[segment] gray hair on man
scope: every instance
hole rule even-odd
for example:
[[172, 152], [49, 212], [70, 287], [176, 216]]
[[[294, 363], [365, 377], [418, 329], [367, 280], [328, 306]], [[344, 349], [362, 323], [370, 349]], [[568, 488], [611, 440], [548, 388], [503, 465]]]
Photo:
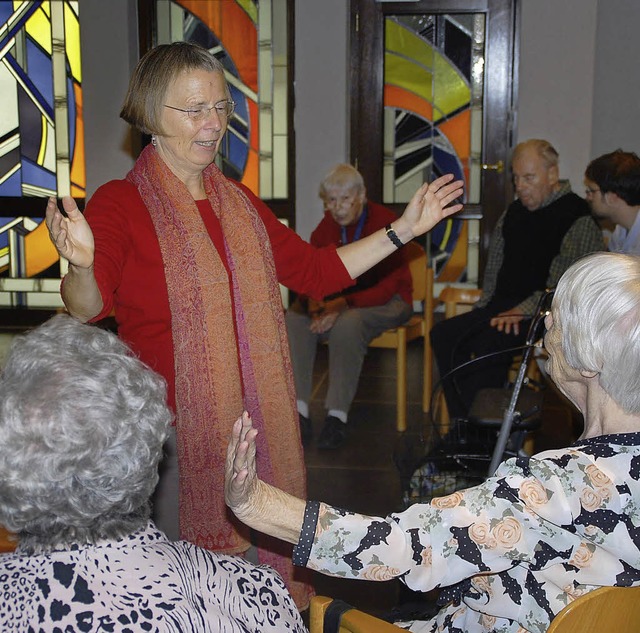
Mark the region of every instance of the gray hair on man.
[[625, 411], [634, 414], [640, 413], [640, 256], [615, 253], [599, 252], [587, 256], [574, 263], [563, 275], [558, 283], [553, 302], [559, 316], [562, 339], [562, 349], [568, 363], [577, 370], [598, 372], [602, 389]]
[[0, 523], [19, 534], [21, 546], [34, 554], [74, 543], [94, 543], [101, 539], [118, 538], [145, 525], [150, 513], [149, 498], [158, 481], [158, 467], [172, 415], [166, 404], [166, 386], [164, 380], [135, 357], [126, 345], [110, 332], [91, 325], [86, 325], [67, 315], [57, 315], [41, 326], [15, 338], [0, 378]]

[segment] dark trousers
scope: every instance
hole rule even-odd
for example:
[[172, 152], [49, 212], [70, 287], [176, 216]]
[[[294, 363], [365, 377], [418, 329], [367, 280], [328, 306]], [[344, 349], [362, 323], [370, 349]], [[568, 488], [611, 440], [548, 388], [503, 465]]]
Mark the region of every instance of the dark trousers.
[[453, 369], [472, 359], [480, 358], [485, 355], [523, 345], [526, 339], [527, 321], [520, 324], [520, 333], [517, 335], [500, 332], [489, 324], [491, 318], [512, 306], [498, 306], [493, 304], [483, 308], [475, 309], [467, 313], [441, 321], [433, 327], [430, 333], [431, 344], [438, 368], [450, 417], [453, 419], [466, 417], [475, 394], [479, 389], [493, 387], [499, 388], [505, 385], [509, 368], [519, 351], [500, 353], [485, 359], [476, 361], [466, 367], [452, 372]]

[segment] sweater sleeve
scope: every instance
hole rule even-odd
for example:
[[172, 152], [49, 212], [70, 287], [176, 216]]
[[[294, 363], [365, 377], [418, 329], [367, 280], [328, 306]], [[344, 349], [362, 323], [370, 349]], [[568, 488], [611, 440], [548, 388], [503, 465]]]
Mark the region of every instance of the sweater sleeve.
[[354, 283], [336, 251], [336, 247], [316, 248], [301, 238], [291, 229], [280, 222], [268, 206], [245, 187], [239, 185], [253, 203], [265, 225], [271, 243], [278, 279], [282, 284], [298, 293], [320, 300], [326, 296], [340, 291]]
[[[360, 277], [356, 286], [346, 289], [343, 295], [350, 307], [362, 308], [385, 305], [397, 294], [408, 304], [412, 304], [412, 279], [405, 253], [402, 249], [390, 255]], [[310, 240], [311, 244], [319, 248], [334, 247], [340, 243], [341, 237], [340, 227], [326, 211], [324, 217], [312, 233]], [[397, 219], [397, 215], [382, 205], [368, 202], [368, 217], [363, 234], [363, 237], [371, 234]], [[354, 227], [349, 227], [352, 232]]]

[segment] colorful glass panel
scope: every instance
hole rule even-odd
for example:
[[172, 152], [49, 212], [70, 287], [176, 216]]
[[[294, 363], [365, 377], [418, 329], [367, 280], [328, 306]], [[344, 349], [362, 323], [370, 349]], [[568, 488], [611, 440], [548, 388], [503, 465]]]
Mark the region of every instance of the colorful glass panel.
[[197, 0], [156, 0], [156, 44], [177, 41], [194, 41], [207, 48], [223, 63], [232, 98], [237, 104], [217, 159], [219, 165], [225, 174], [245, 184], [255, 193], [265, 199], [284, 198], [288, 197], [288, 115], [287, 0], [219, 0], [215, 2], [204, 2]]
[[[435, 14], [431, 15], [394, 15], [385, 17], [383, 200], [388, 203], [407, 202], [421, 182], [433, 180], [446, 172], [464, 180], [468, 202], [479, 197], [479, 172], [471, 158], [473, 154], [481, 155], [482, 72], [484, 56], [484, 16], [480, 14]], [[455, 281], [463, 279], [467, 272], [467, 244], [460, 241], [469, 239], [469, 228], [473, 234], [478, 227], [468, 227], [463, 220], [452, 219], [438, 225], [431, 234], [431, 252], [438, 280]]]
[[[17, 1], [0, 0], [0, 212], [3, 216], [0, 220], [0, 305], [18, 307], [58, 307], [62, 305], [59, 295], [60, 272], [59, 259], [41, 217], [19, 217], [15, 217], [16, 199], [69, 195], [79, 198], [85, 198], [86, 181], [83, 132], [79, 13], [79, 2], [68, 0], [41, 0]], [[44, 209], [44, 201], [33, 205], [41, 216]]]

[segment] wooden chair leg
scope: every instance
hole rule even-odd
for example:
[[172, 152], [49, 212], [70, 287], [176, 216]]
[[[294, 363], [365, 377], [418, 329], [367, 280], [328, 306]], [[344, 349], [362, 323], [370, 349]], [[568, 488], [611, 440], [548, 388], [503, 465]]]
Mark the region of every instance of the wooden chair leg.
[[406, 330], [400, 328], [398, 332], [397, 365], [397, 431], [402, 432], [406, 431], [407, 425], [406, 419], [407, 403], [407, 386], [406, 382], [407, 374], [406, 370], [407, 360], [406, 348], [407, 344], [406, 337]]

